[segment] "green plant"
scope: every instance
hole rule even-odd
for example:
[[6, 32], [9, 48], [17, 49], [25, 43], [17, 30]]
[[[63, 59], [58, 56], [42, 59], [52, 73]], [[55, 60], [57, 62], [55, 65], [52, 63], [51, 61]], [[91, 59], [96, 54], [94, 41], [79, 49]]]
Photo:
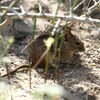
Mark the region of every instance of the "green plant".
[[14, 37], [13, 36], [11, 37], [6, 41], [4, 37], [3, 38], [1, 34], [0, 45], [2, 49], [1, 54], [2, 52], [2, 62], [4, 66], [5, 66], [7, 71], [8, 77], [10, 79], [9, 70], [8, 66], [9, 68], [8, 64], [11, 62], [8, 56], [9, 50], [14, 41]]

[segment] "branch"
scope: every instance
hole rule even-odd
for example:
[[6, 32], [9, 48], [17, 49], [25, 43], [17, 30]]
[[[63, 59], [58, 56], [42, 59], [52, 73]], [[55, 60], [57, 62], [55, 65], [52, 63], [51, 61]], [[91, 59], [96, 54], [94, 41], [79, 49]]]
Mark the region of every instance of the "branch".
[[58, 19], [56, 23], [52, 32], [52, 36], [54, 36], [56, 29], [58, 28], [61, 21], [61, 19]]
[[[1, 6], [0, 10], [1, 9], [2, 10], [8, 10], [10, 8], [6, 6]], [[17, 7], [13, 7], [14, 10], [19, 10], [21, 9]]]
[[[31, 18], [35, 17], [40, 18], [44, 18], [53, 19], [55, 16], [55, 14], [50, 14], [44, 13], [46, 14], [36, 13], [18, 13], [17, 15], [14, 13], [7, 13], [7, 16], [12, 17], [12, 19], [20, 18], [18, 16], [26, 18], [25, 17]], [[76, 16], [72, 16], [68, 15], [69, 16], [61, 15], [56, 15], [56, 17], [67, 21], [72, 21], [76, 20], [74, 21], [85, 22], [93, 22], [100, 23], [100, 20], [98, 19], [90, 18], [81, 16], [81, 17]], [[3, 13], [0, 14], [3, 15]]]
[[95, 8], [100, 4], [100, 0], [99, 1], [94, 4], [94, 5], [89, 8], [87, 13], [85, 14], [89, 15], [94, 11], [94, 7]]
[[0, 30], [4, 28], [6, 26], [12, 22], [13, 21], [9, 18], [8, 20], [8, 18], [6, 19], [1, 23], [0, 24]]
[[80, 5], [86, 1], [87, 0], [84, 0], [80, 2], [73, 10], [76, 10]]

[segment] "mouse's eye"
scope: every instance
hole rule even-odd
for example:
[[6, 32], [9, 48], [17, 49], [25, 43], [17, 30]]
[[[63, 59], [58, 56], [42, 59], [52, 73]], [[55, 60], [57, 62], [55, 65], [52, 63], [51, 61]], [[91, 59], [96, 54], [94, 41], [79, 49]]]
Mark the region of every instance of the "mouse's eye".
[[69, 36], [65, 35], [64, 40], [66, 42], [68, 42], [68, 37]]
[[68, 41], [67, 37], [66, 39], [64, 39], [65, 42], [69, 42]]
[[76, 46], [77, 44], [79, 47], [80, 43], [81, 42], [76, 42]]

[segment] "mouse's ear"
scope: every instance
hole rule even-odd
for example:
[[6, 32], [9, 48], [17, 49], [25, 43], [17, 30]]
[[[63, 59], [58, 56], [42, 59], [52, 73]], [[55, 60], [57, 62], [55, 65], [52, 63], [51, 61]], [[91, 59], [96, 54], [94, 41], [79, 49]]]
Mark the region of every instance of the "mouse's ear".
[[69, 37], [73, 37], [71, 31], [72, 30], [68, 27], [66, 27], [66, 30], [65, 28], [63, 35], [64, 33], [64, 41], [69, 42], [67, 41], [71, 38]]

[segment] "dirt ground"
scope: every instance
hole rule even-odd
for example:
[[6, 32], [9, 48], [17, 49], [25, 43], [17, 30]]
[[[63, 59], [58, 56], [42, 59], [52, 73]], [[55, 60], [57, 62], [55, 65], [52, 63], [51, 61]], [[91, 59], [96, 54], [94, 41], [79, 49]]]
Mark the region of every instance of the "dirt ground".
[[[83, 42], [85, 47], [85, 51], [81, 53], [77, 54], [75, 54], [73, 60], [69, 62], [62, 64], [60, 64], [62, 72], [60, 77], [58, 78], [59, 82], [53, 80], [54, 76], [54, 70], [50, 68], [50, 78], [48, 78], [45, 84], [44, 77], [44, 69], [40, 68], [36, 69], [38, 70], [32, 69], [31, 72], [32, 75], [31, 80], [32, 85], [32, 89], [30, 92], [29, 85], [29, 72], [25, 69], [19, 71], [11, 75], [11, 84], [9, 84], [9, 82], [7, 78], [1, 78], [1, 82], [0, 83], [1, 85], [0, 94], [5, 93], [4, 89], [8, 95], [6, 100], [34, 100], [100, 100], [100, 26], [97, 27], [97, 26], [92, 23], [85, 23], [81, 22], [80, 24], [75, 22], [75, 29], [72, 30], [72, 33], [75, 34], [79, 37], [80, 37]], [[11, 61], [9, 65], [10, 70], [12, 70], [17, 67], [24, 64], [28, 64], [28, 58], [29, 54], [28, 53], [28, 49], [25, 49], [22, 53], [23, 48], [28, 44], [31, 38], [33, 30], [32, 21], [31, 19], [25, 19], [24, 21], [20, 20], [15, 20], [15, 24], [13, 28], [13, 23], [12, 23], [1, 31], [3, 35], [6, 40], [13, 34], [15, 38], [15, 42], [14, 43], [9, 51], [8, 57], [9, 57]], [[56, 86], [60, 85], [63, 89], [64, 90], [63, 95], [60, 96], [54, 99], [43, 99], [43, 95], [41, 95], [41, 86], [44, 86], [42, 85], [47, 85], [46, 89], [49, 90], [50, 85], [51, 86]], [[28, 2], [27, 0], [23, 0], [23, 6], [25, 10], [33, 13], [34, 11], [34, 5], [36, 2], [35, 0], [31, 0]], [[54, 13], [56, 8], [58, 4], [56, 0], [42, 0], [44, 4], [48, 6], [50, 10]], [[46, 19], [37, 19], [37, 30], [43, 30], [45, 26], [45, 22], [49, 21]], [[66, 11], [66, 8], [65, 3], [62, 3], [60, 7], [59, 14], [66, 14], [68, 9]], [[6, 73], [5, 69], [5, 66], [1, 64], [0, 69], [1, 76], [2, 75]], [[2, 53], [0, 50], [1, 54], [0, 59], [2, 59]], [[93, 30], [88, 30], [89, 26]], [[38, 92], [36, 91], [40, 89]], [[10, 98], [12, 97], [13, 99]]]

